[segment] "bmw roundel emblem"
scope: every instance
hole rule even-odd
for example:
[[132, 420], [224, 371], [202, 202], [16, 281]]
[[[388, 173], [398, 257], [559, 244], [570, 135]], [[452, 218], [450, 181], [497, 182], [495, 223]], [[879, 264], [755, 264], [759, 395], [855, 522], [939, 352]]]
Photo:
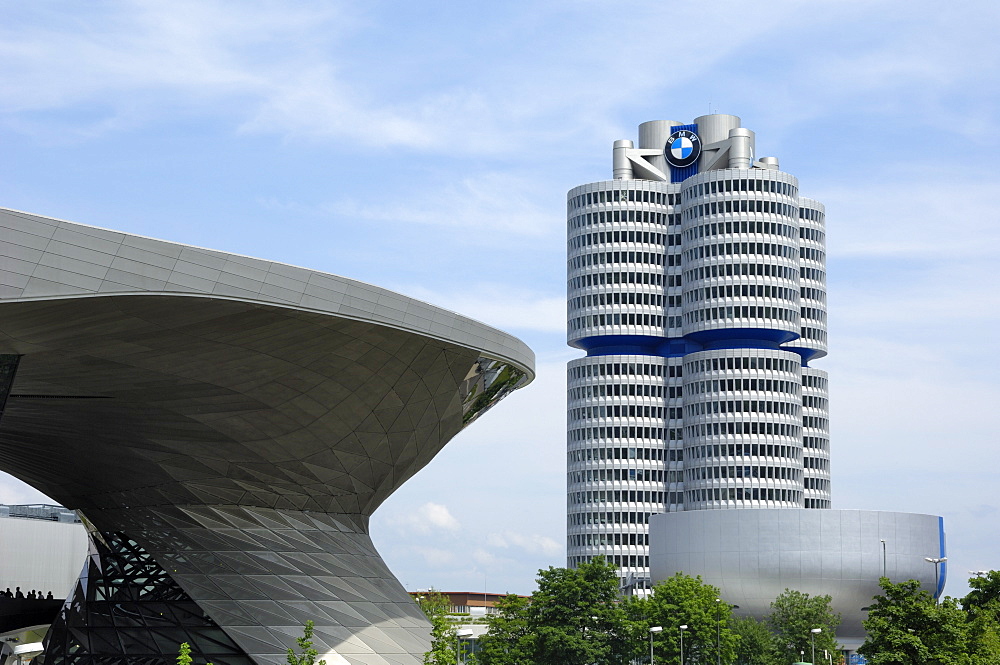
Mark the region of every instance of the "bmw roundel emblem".
[[684, 168], [697, 162], [701, 153], [701, 142], [699, 137], [695, 132], [688, 130], [678, 130], [668, 137], [664, 150], [664, 156], [669, 165], [676, 168]]

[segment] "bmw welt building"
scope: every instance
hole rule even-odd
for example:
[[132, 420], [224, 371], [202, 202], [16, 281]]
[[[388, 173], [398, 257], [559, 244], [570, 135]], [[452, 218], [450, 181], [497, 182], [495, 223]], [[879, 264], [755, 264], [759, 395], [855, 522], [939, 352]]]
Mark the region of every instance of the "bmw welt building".
[[282, 663], [308, 620], [315, 622], [315, 646], [328, 665], [418, 664], [428, 647], [428, 626], [421, 612], [382, 561], [368, 534], [369, 515], [397, 488], [430, 461], [452, 437], [498, 401], [533, 378], [533, 353], [516, 338], [451, 312], [375, 287], [330, 274], [7, 210], [0, 210], [0, 468], [79, 513], [90, 534], [90, 551], [79, 581], [46, 638], [45, 664], [170, 664], [181, 642], [190, 643], [195, 662], [235, 665]]
[[938, 516], [831, 510], [828, 376], [817, 364], [827, 353], [825, 207], [801, 193], [798, 178], [780, 169], [777, 157], [756, 157], [755, 134], [732, 115], [711, 114], [687, 123], [656, 120], [639, 125], [638, 139], [613, 142], [611, 179], [582, 185], [568, 192], [568, 343], [587, 354], [568, 363], [567, 550], [570, 567], [600, 555], [620, 566], [624, 585], [641, 589], [678, 571], [701, 575], [744, 613], [761, 616], [784, 588], [831, 595], [844, 617], [842, 640], [848, 645], [861, 635], [860, 608], [869, 604], [883, 572], [893, 579], [918, 578], [932, 588], [936, 572], [923, 558], [944, 558], [943, 526]]

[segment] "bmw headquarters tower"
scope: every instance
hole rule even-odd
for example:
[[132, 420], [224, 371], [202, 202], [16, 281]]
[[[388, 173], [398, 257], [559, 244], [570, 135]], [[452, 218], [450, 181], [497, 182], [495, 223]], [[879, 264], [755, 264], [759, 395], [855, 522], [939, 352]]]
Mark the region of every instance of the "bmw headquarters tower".
[[860, 631], [859, 608], [869, 603], [880, 575], [915, 577], [931, 587], [936, 573], [923, 557], [944, 558], [943, 522], [935, 516], [831, 509], [828, 379], [825, 371], [811, 365], [827, 354], [827, 332], [824, 205], [800, 194], [798, 178], [781, 170], [775, 157], [755, 157], [755, 135], [736, 116], [713, 113], [688, 124], [655, 120], [639, 125], [639, 143], [618, 139], [613, 146], [613, 179], [581, 185], [568, 192], [568, 343], [587, 354], [568, 363], [567, 554], [570, 568], [599, 555], [619, 566], [623, 587], [641, 592], [678, 571], [701, 575], [746, 614], [761, 614], [784, 587], [833, 595], [845, 616], [843, 642]]

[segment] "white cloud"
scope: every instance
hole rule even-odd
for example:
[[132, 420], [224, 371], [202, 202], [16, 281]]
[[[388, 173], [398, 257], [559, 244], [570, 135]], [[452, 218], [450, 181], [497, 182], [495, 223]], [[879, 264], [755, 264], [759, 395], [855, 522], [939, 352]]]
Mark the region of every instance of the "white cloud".
[[[26, 10], [0, 34], [0, 88], [11, 125], [40, 132], [53, 123], [33, 125], [28, 112], [91, 105], [97, 117], [66, 119], [75, 132], [94, 134], [180, 113], [228, 118], [235, 129], [293, 137], [330, 138], [376, 147], [401, 147], [447, 154], [517, 154], [530, 160], [531, 152], [559, 150], [581, 138], [615, 135], [616, 111], [690, 86], [719, 64], [739, 57], [739, 66], [724, 68], [742, 81], [745, 55], [795, 22], [799, 33], [822, 30], [821, 40], [841, 34], [836, 24], [860, 20], [854, 13], [778, 1], [768, 13], [732, 2], [716, 8], [637, 5], [610, 21], [586, 3], [530, 10], [517, 18], [520, 47], [504, 49], [502, 56], [481, 50], [482, 39], [510, 42], [509, 25], [484, 25], [478, 13], [453, 12], [449, 22], [422, 26], [418, 40], [436, 53], [437, 59], [395, 44], [394, 35], [405, 27], [393, 24], [393, 16], [378, 16], [379, 8], [325, 2], [283, 3], [260, 0], [242, 3], [180, 1], [165, 5], [143, 0], [75, 11], [70, 2], [46, 16], [42, 10]], [[827, 52], [795, 54], [829, 76], [856, 77], [856, 70], [846, 66], [829, 69]], [[899, 75], [879, 49], [862, 49], [858, 59], [869, 58], [865, 72], [888, 71], [876, 80]], [[690, 28], [668, 39], [622, 40], [621, 34], [639, 34], [678, 23]], [[628, 62], [672, 62], [669, 77], [658, 67], [621, 67]], [[450, 72], [443, 85], [434, 66]], [[912, 75], [927, 74], [922, 63]], [[782, 94], [769, 85], [768, 95]], [[792, 110], [804, 107], [797, 98]], [[469, 51], [482, 56], [470, 61]]]
[[502, 532], [490, 533], [487, 538], [487, 543], [492, 547], [505, 549], [516, 548], [532, 553], [537, 553], [554, 556], [562, 552], [562, 547], [550, 537], [536, 534], [524, 534], [506, 530]]
[[399, 529], [425, 535], [436, 531], [453, 532], [458, 531], [461, 527], [457, 519], [452, 515], [447, 506], [432, 502], [426, 502], [414, 510], [397, 512], [387, 521]]
[[482, 566], [486, 569], [496, 566], [502, 560], [494, 554], [494, 553], [481, 548], [476, 548], [472, 554], [472, 560], [478, 565]]
[[934, 469], [943, 472], [959, 472], [968, 468], [968, 459], [990, 468], [1000, 467], [1000, 452], [991, 445], [995, 429], [994, 405], [1000, 402], [1000, 388], [993, 382], [974, 375], [945, 347], [873, 337], [849, 337], [838, 342], [838, 355], [815, 363], [831, 373], [831, 418], [833, 461], [839, 475], [849, 475], [869, 468], [892, 469], [893, 473], [908, 473]]
[[455, 553], [451, 550], [422, 546], [414, 546], [410, 550], [417, 555], [428, 565], [434, 567], [441, 567], [450, 565], [456, 561]]
[[293, 5], [264, 1], [241, 3], [180, 1], [166, 4], [137, 0], [95, 11], [89, 6], [82, 15], [69, 7], [44, 19], [27, 11], [23, 26], [12, 20], [0, 34], [0, 92], [4, 101], [2, 111], [13, 116], [8, 123], [28, 132], [52, 129], [52, 118], [35, 127], [28, 112], [90, 106], [91, 113], [64, 121], [74, 134], [88, 136], [149, 122], [178, 112], [242, 117], [236, 125], [246, 131], [278, 131], [291, 136], [306, 134], [346, 137], [365, 143], [426, 146], [426, 131], [404, 114], [377, 103], [369, 103], [338, 73], [337, 43], [344, 33], [357, 28], [356, 18], [335, 3], [300, 3]]
[[[486, 231], [517, 234], [521, 243], [525, 241], [524, 236], [535, 237], [544, 236], [563, 229], [565, 222], [561, 215], [555, 215], [538, 203], [553, 194], [537, 181], [505, 172], [486, 172], [467, 177], [458, 182], [446, 181], [439, 186], [425, 184], [417, 190], [396, 192], [395, 200], [391, 198], [375, 201], [368, 199], [362, 201], [348, 195], [339, 201], [325, 206], [326, 212], [345, 219], [416, 224], [462, 229], [463, 233], [480, 234]], [[390, 198], [394, 192], [386, 191], [383, 195]]]
[[[985, 36], [991, 34], [992, 27], [1000, 17], [995, 3], [972, 3], [963, 11], [938, 13], [933, 21], [919, 20], [937, 5], [912, 3], [901, 13], [899, 4], [882, 2], [859, 7], [860, 11], [846, 21], [854, 21], [862, 33], [877, 29], [879, 39], [870, 41], [868, 48], [847, 49], [818, 53], [813, 61], [815, 80], [830, 83], [840, 82], [858, 97], [868, 96], [874, 100], [926, 99], [936, 89], [947, 88], [954, 89], [979, 81], [979, 72], [995, 68], [1000, 52]], [[885, 21], [894, 16], [896, 20], [909, 22], [907, 30], [885, 30]], [[954, 67], [955, 62], [968, 63], [969, 67]]]
[[559, 334], [564, 334], [566, 329], [566, 304], [564, 295], [549, 295], [502, 284], [461, 282], [461, 291], [433, 291], [426, 288], [414, 286], [407, 288], [408, 295], [456, 312], [500, 329], [524, 331], [528, 330]]
[[878, 257], [884, 260], [905, 257], [916, 257], [936, 260], [957, 258], [963, 261], [972, 258], [993, 260], [1000, 249], [1000, 225], [996, 224], [995, 200], [1000, 196], [1000, 179], [964, 173], [962, 177], [943, 177], [937, 170], [901, 166], [886, 168], [891, 177], [873, 178], [849, 186], [829, 187], [816, 195], [826, 206], [831, 223], [829, 229], [830, 251], [838, 257]]

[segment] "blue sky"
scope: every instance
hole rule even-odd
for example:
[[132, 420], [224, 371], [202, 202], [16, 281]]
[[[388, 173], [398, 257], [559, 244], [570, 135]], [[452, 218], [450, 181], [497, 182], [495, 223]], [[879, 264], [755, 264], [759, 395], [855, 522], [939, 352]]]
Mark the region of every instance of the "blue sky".
[[[1000, 6], [992, 2], [690, 2], [425, 3], [272, 1], [51, 1], [0, 4], [0, 206], [190, 244], [291, 263], [371, 282], [469, 315], [518, 335], [538, 353], [538, 379], [457, 437], [434, 462], [395, 494], [372, 519], [374, 541], [407, 588], [529, 593], [538, 568], [564, 565], [564, 364], [579, 353], [565, 346], [565, 191], [575, 184], [611, 178], [611, 142], [635, 136], [638, 123], [654, 119], [689, 121], [710, 111], [737, 114], [757, 135], [757, 155], [775, 155], [800, 180], [803, 193], [827, 204], [829, 235], [830, 356], [815, 364], [831, 373], [834, 507], [927, 512], [946, 516], [951, 570], [947, 593], [964, 594], [966, 571], [1000, 567], [1000, 447], [994, 422], [1000, 400], [995, 334], [1000, 307], [997, 132]], [[0, 477], [0, 503], [38, 501], [41, 496], [9, 477]]]

